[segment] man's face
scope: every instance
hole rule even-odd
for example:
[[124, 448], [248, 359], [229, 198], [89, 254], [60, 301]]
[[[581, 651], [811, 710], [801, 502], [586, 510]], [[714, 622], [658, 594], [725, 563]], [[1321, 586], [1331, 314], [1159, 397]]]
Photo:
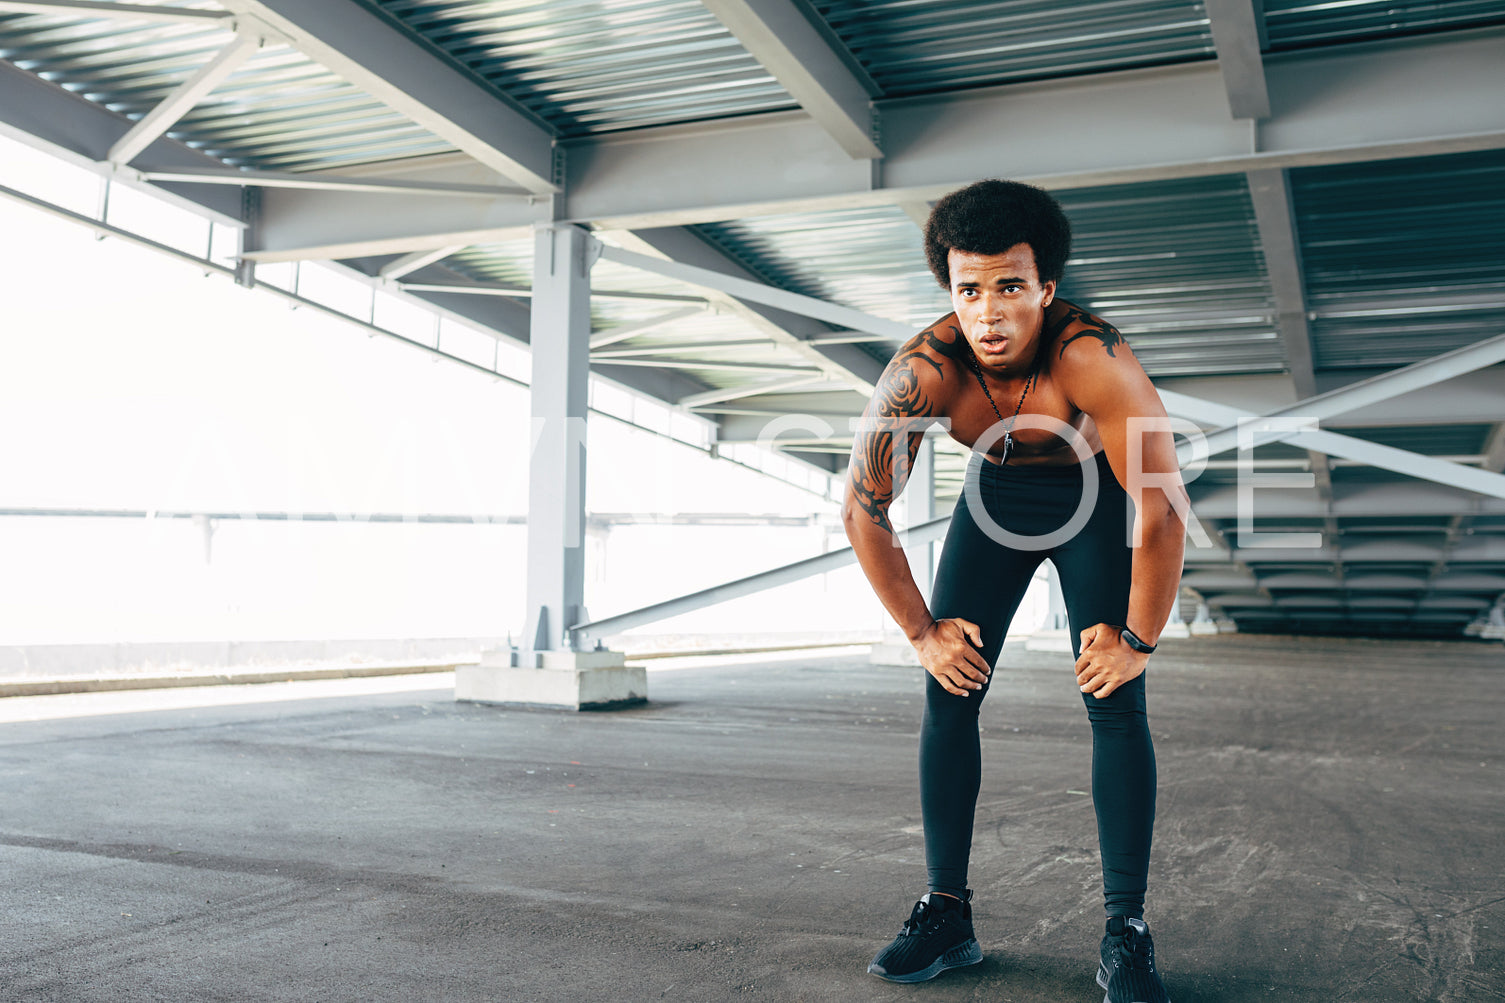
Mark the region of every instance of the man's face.
[[983, 366], [1013, 370], [1032, 358], [1036, 340], [1043, 326], [1044, 310], [1053, 298], [1056, 287], [1055, 281], [1040, 283], [1032, 247], [1021, 242], [998, 254], [984, 255], [952, 249], [948, 252], [952, 303], [964, 333]]

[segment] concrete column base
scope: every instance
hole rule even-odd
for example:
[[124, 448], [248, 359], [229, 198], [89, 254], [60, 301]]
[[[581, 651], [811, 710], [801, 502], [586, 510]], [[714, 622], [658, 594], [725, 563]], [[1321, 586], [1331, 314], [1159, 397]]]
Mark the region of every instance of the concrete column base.
[[456, 701], [578, 710], [616, 709], [647, 702], [646, 669], [642, 666], [627, 666], [621, 652], [521, 651], [497, 649], [483, 653], [480, 665], [462, 666], [456, 670]]
[[1162, 631], [1157, 641], [1167, 638], [1184, 638], [1190, 636], [1189, 626], [1181, 621], [1176, 621], [1167, 625]]
[[1223, 632], [1215, 621], [1194, 621], [1188, 627], [1189, 633], [1195, 636], [1212, 635], [1216, 635]]
[[877, 665], [909, 667], [921, 667], [921, 663], [913, 646], [906, 642], [884, 642], [873, 644], [870, 649], [870, 663]]

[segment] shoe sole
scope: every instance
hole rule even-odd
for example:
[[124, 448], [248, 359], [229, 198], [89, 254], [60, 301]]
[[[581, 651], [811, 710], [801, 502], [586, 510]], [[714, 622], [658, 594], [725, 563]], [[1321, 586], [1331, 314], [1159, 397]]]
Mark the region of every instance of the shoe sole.
[[948, 951], [926, 968], [912, 973], [897, 975], [888, 973], [875, 964], [869, 964], [867, 972], [888, 981], [899, 983], [916, 983], [930, 980], [948, 969], [970, 966], [982, 962], [983, 956], [978, 941], [974, 938]]
[[[1101, 961], [1096, 977], [1097, 986], [1105, 990], [1104, 1003], [1112, 1003], [1106, 991], [1108, 989], [1109, 975]], [[1166, 1003], [1170, 1003], [1168, 997]]]

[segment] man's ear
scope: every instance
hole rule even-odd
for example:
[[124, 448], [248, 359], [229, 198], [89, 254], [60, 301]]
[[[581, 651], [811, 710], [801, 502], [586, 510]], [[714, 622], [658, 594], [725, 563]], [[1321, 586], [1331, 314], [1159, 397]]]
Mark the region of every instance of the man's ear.
[[1053, 301], [1057, 286], [1056, 280], [1052, 280], [1043, 284], [1044, 296], [1043, 306], [1048, 307]]

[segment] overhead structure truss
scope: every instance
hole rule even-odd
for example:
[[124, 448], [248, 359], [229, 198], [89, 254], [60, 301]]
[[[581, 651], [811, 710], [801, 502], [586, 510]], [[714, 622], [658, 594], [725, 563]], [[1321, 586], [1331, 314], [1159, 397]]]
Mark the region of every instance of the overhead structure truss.
[[[1192, 486], [1194, 510], [1216, 544], [1191, 554], [1186, 584], [1247, 628], [1453, 633], [1483, 625], [1505, 591], [1505, 405], [1505, 226], [1505, 18], [1393, 1], [1366, 22], [1367, 0], [1328, 12], [1231, 0], [1122, 6], [1091, 43], [1070, 23], [1026, 22], [1002, 7], [991, 17], [986, 58], [965, 40], [968, 5], [931, 0], [919, 5], [958, 24], [950, 52], [896, 11], [891, 24], [858, 24], [833, 0], [698, 0], [670, 19], [632, 2], [611, 22], [586, 3], [512, 16], [483, 3], [394, 0], [205, 0], [189, 3], [0, 0], [0, 133], [241, 231], [239, 282], [255, 283], [256, 268], [332, 261], [377, 291], [405, 297], [520, 346], [530, 343], [534, 231], [543, 226], [593, 230], [589, 358], [597, 375], [716, 423], [722, 443], [767, 441], [768, 420], [802, 414], [808, 427], [776, 437], [786, 455], [838, 475], [852, 426], [895, 344], [946, 310], [945, 295], [926, 286], [916, 231], [935, 197], [982, 176], [1007, 176], [1056, 190], [1082, 223], [1063, 293], [1123, 326], [1172, 410], [1199, 424], [1215, 454], [1239, 448], [1239, 420], [1311, 416], [1316, 425], [1258, 431], [1237, 464], [1216, 455]], [[1252, 526], [1317, 545], [1275, 548], [1238, 542], [1238, 474], [1254, 469], [1304, 475], [1306, 487], [1269, 489]], [[849, 250], [839, 277], [805, 267], [812, 240]], [[1388, 225], [1419, 267], [1408, 277], [1383, 263]], [[961, 452], [940, 450], [934, 480], [943, 494], [956, 488]], [[1416, 209], [1398, 215], [1344, 194], [1361, 190]], [[564, 17], [594, 48], [561, 44]], [[901, 52], [930, 59], [922, 74]]]

